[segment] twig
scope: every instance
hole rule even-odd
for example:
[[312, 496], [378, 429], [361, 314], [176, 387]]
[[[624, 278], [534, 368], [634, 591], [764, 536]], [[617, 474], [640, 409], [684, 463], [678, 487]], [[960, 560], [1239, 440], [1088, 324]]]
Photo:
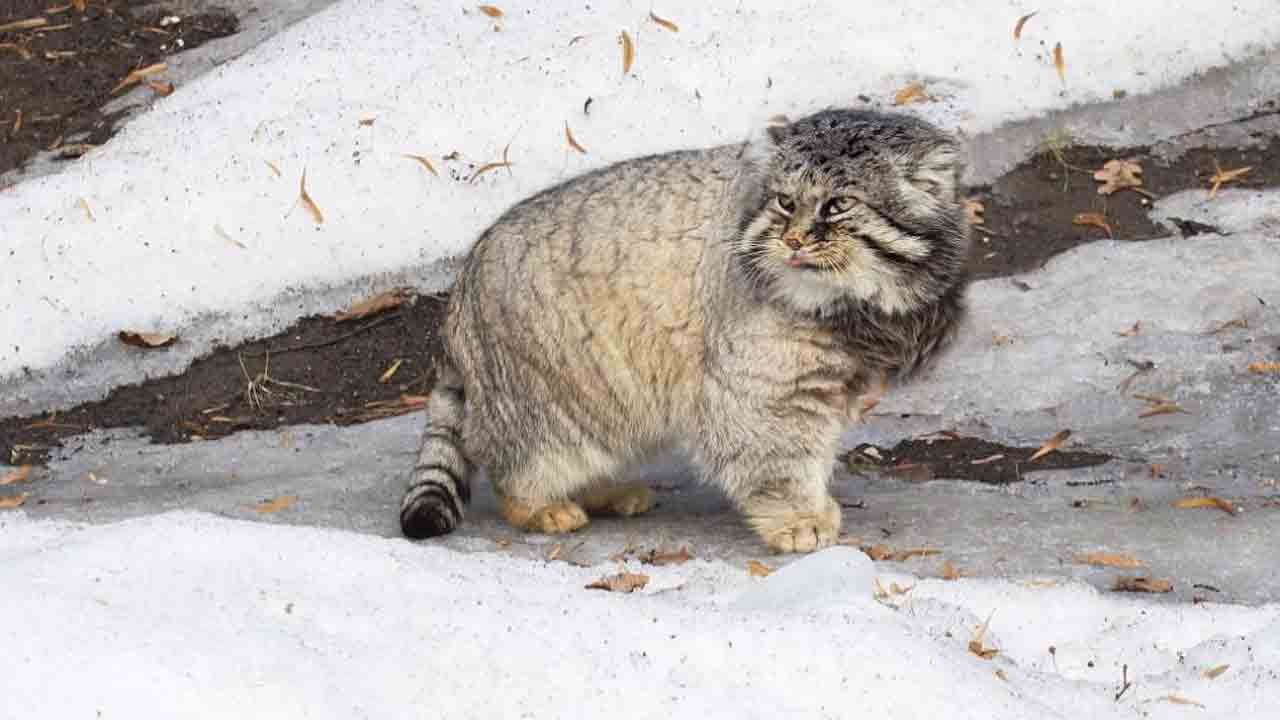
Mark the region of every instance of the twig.
[[313, 343], [295, 345], [277, 349], [269, 349], [261, 353], [243, 353], [249, 357], [261, 357], [272, 354], [282, 354], [299, 351], [317, 349], [333, 345], [351, 338], [359, 334], [392, 320], [400, 318], [401, 313], [397, 311], [376, 319], [352, 331], [330, 339]]
[[1118, 702], [1128, 689], [1132, 688], [1132, 683], [1127, 680], [1127, 664], [1122, 665], [1122, 687], [1115, 695], [1115, 701]]

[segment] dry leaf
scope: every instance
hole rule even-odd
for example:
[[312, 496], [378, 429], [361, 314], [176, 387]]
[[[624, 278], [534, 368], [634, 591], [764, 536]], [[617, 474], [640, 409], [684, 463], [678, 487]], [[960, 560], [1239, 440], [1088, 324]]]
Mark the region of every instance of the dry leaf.
[[1006, 673], [1001, 669], [995, 669], [995, 675], [1000, 679], [1007, 682], [1008, 680]]
[[88, 220], [91, 222], [96, 222], [95, 217], [86, 199], [84, 198], [79, 198], [77, 202], [77, 206], [84, 210]]
[[635, 50], [634, 45], [630, 36], [624, 29], [620, 34], [620, 40], [622, 47], [622, 53], [623, 71], [624, 75], [630, 72], [635, 59]]
[[415, 160], [428, 170], [433, 176], [438, 176], [438, 173], [432, 164], [426, 156], [413, 154], [405, 154], [404, 157]]
[[1203, 675], [1208, 679], [1215, 679], [1227, 671], [1231, 665], [1228, 664], [1223, 664], [1210, 669], [1204, 672]]
[[1113, 238], [1113, 234], [1110, 225], [1106, 222], [1105, 217], [1100, 213], [1090, 212], [1088, 213], [1078, 213], [1073, 217], [1072, 224], [1080, 226], [1090, 226], [1099, 228], [1105, 231], [1108, 238]]
[[617, 574], [605, 577], [586, 585], [586, 589], [597, 589], [611, 592], [630, 593], [645, 587], [650, 579], [647, 575], [636, 573], [622, 572]]
[[1257, 374], [1271, 374], [1280, 373], [1280, 362], [1255, 362], [1250, 364], [1247, 368], [1249, 372]]
[[23, 465], [0, 476], [0, 486], [8, 485], [19, 482], [23, 482], [27, 480], [32, 470], [32, 465]]
[[504, 13], [500, 8], [492, 5], [479, 5], [478, 9], [487, 16], [491, 18], [499, 18], [503, 17]]
[[1035, 11], [1025, 15], [1019, 18], [1016, 23], [1013, 32], [1013, 39], [1016, 41], [1020, 40], [1021, 34], [1026, 23], [1039, 12]]
[[498, 162], [490, 162], [482, 165], [476, 169], [468, 180], [469, 183], [473, 183], [481, 175], [494, 169], [512, 166], [507, 157], [510, 145], [504, 146], [502, 160]]
[[750, 576], [761, 577], [766, 577], [773, 573], [774, 570], [761, 562], [754, 560], [750, 560], [747, 565]]
[[971, 226], [977, 227], [984, 225], [984, 219], [985, 207], [983, 203], [977, 200], [970, 199], [963, 202], [966, 218]]
[[309, 195], [305, 186], [305, 181], [306, 171], [304, 167], [301, 177], [300, 184], [300, 200], [312, 215], [317, 225], [321, 224], [325, 221], [323, 214], [318, 206]]
[[1077, 563], [1099, 566], [1130, 568], [1142, 567], [1143, 563], [1130, 555], [1096, 552], [1083, 555], [1078, 555], [1073, 559]]
[[177, 337], [173, 335], [146, 333], [142, 333], [134, 331], [119, 331], [118, 338], [125, 344], [146, 349], [150, 349], [166, 347], [176, 342]]
[[1180, 705], [1186, 705], [1204, 708], [1205, 706], [1198, 702], [1174, 694], [1170, 694], [1157, 699]]
[[265, 514], [269, 513], [273, 513], [289, 507], [295, 503], [298, 499], [298, 495], [287, 495], [271, 500], [261, 502], [248, 507], [256, 512]]
[[132, 85], [139, 83], [151, 76], [167, 70], [167, 64], [163, 62], [159, 62], [130, 72], [126, 77], [111, 90], [112, 94]]
[[553, 562], [559, 557], [563, 549], [563, 543], [556, 543], [546, 557], [547, 562]]
[[993, 344], [998, 347], [1002, 347], [1013, 343], [1013, 339], [1010, 335], [997, 334], [993, 334]]
[[983, 458], [970, 461], [970, 465], [983, 465], [992, 463], [1001, 460], [1006, 456], [1002, 453], [997, 453]]
[[1141, 331], [1140, 321], [1135, 321], [1135, 323], [1129, 328], [1123, 331], [1116, 332], [1116, 334], [1121, 337], [1133, 337], [1139, 335]]
[[951, 581], [958, 580], [964, 576], [964, 572], [953, 565], [948, 561], [944, 561], [942, 572], [942, 577], [944, 580]]
[[1113, 159], [1106, 162], [1103, 167], [1093, 173], [1093, 178], [1104, 183], [1098, 190], [1098, 194], [1107, 195], [1126, 188], [1140, 188], [1142, 184], [1141, 175], [1143, 171], [1141, 166], [1135, 159]]
[[917, 557], [926, 557], [940, 554], [942, 551], [932, 548], [918, 548], [905, 550], [892, 554], [891, 558], [893, 561], [902, 562]]
[[567, 121], [565, 124], [565, 136], [570, 147], [582, 154], [587, 154], [587, 150], [579, 144], [573, 135]]
[[11, 129], [11, 134], [16, 135], [23, 128], [23, 111], [19, 109], [15, 111], [15, 119]]
[[1061, 80], [1065, 85], [1065, 62], [1063, 50], [1061, 42], [1055, 44], [1053, 51], [1054, 66]]
[[349, 310], [336, 313], [334, 317], [336, 322], [343, 322], [356, 319], [360, 319], [401, 306], [407, 298], [407, 292], [401, 288], [395, 288], [378, 294], [354, 305]]
[[397, 372], [403, 361], [403, 359], [396, 359], [392, 365], [380, 376], [379, 382], [383, 384], [388, 383]]
[[21, 506], [29, 496], [29, 493], [23, 493], [13, 496], [0, 497], [0, 509], [12, 509]]
[[163, 82], [150, 80], [146, 82], [148, 86], [157, 96], [166, 97], [172, 94], [175, 90], [175, 85], [171, 82]]
[[892, 582], [890, 586], [890, 592], [895, 595], [904, 595], [912, 591], [916, 585], [905, 586], [907, 587], [899, 586], [896, 582]]
[[1211, 177], [1212, 186], [1208, 198], [1213, 199], [1216, 195], [1223, 184], [1237, 180], [1251, 170], [1251, 166], [1237, 169], [1224, 171], [1215, 158], [1214, 162], [1215, 168], [1215, 174]]
[[41, 17], [10, 22], [0, 26], [0, 32], [27, 30], [42, 27], [48, 24], [48, 19]]
[[1146, 418], [1161, 415], [1180, 413], [1187, 412], [1175, 403], [1160, 403], [1149, 408], [1137, 414], [1139, 418]]
[[660, 551], [655, 549], [646, 554], [641, 556], [641, 563], [646, 564], [660, 566], [684, 564], [693, 558], [687, 547], [683, 547], [677, 551]]
[[358, 120], [358, 126], [365, 127], [370, 127], [375, 123], [377, 116], [371, 113], [362, 114]]
[[1153, 479], [1159, 477], [1166, 472], [1167, 468], [1166, 464], [1155, 463], [1150, 464], [1150, 474]]
[[650, 19], [655, 23], [661, 27], [672, 32], [679, 32], [679, 28], [675, 23], [658, 16], [651, 11], [649, 14]]
[[1033, 462], [1046, 455], [1059, 449], [1072, 434], [1068, 428], [1058, 432], [1041, 446], [1028, 460], [1028, 462]]
[[32, 58], [32, 53], [26, 48], [15, 43], [0, 43], [0, 50], [9, 50], [15, 53], [24, 60], [28, 60]]
[[1158, 580], [1143, 576], [1118, 576], [1112, 590], [1118, 592], [1163, 593], [1169, 593], [1172, 589], [1172, 583], [1165, 580]]
[[998, 654], [998, 650], [994, 648], [988, 648], [984, 646], [984, 640], [990, 621], [994, 614], [994, 609], [986, 620], [977, 629], [974, 639], [968, 643], [968, 648], [970, 652], [985, 660], [989, 660]]
[[893, 105], [904, 105], [919, 102], [924, 102], [930, 99], [925, 90], [925, 86], [921, 83], [917, 81], [913, 81], [895, 93], [893, 100]]
[[1175, 501], [1174, 507], [1180, 509], [1209, 508], [1217, 508], [1229, 514], [1234, 515], [1240, 512], [1239, 508], [1231, 502], [1221, 498], [1215, 497], [1205, 497], [1197, 496], [1195, 497], [1186, 497]]
[[273, 162], [264, 160], [264, 162], [274, 173], [278, 177], [282, 177], [282, 173], [279, 167]]
[[214, 231], [220, 238], [241, 248], [242, 249], [248, 249], [246, 245], [231, 237], [226, 230], [221, 227], [219, 223], [213, 226]]
[[893, 558], [893, 553], [887, 545], [883, 544], [878, 544], [870, 547], [861, 547], [860, 549], [874, 561], [884, 561]]
[[71, 0], [72, 7], [78, 12], [82, 14], [86, 12], [87, 8], [87, 0]]

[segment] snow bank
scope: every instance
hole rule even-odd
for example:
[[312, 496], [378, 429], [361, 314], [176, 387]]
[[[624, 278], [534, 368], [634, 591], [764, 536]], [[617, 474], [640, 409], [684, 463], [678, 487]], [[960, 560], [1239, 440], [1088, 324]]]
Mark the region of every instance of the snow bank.
[[[0, 517], [0, 605], [7, 610], [0, 637], [5, 656], [0, 718], [63, 717], [440, 717], [915, 717], [980, 718], [1133, 717], [1275, 717], [1280, 710], [1280, 606], [1173, 606], [1098, 592], [1078, 584], [881, 577], [883, 587], [913, 588], [878, 603], [869, 561], [848, 548], [836, 548], [795, 562], [767, 579], [751, 577], [743, 569], [701, 560], [670, 567], [631, 566], [652, 576], [639, 594], [618, 595], [584, 589], [585, 584], [618, 568], [518, 561], [500, 551], [464, 554], [424, 545], [320, 529], [264, 525], [192, 513], [173, 513], [92, 528], [30, 521], [20, 512]], [[992, 616], [983, 645], [1000, 651], [988, 661], [967, 651], [975, 626]], [[1124, 666], [1132, 687], [1116, 700]]]
[[[205, 314], [220, 313], [227, 326], [186, 339], [202, 346], [280, 326], [314, 306], [280, 299], [288, 289], [326, 287], [414, 267], [460, 252], [500, 211], [531, 191], [589, 168], [638, 154], [742, 139], [773, 113], [802, 113], [830, 104], [885, 103], [908, 81], [923, 81], [935, 102], [910, 107], [946, 125], [972, 132], [1053, 108], [1164, 87], [1206, 67], [1230, 63], [1278, 42], [1280, 22], [1273, 0], [1240, 0], [1229, 5], [1151, 0], [1074, 2], [1060, 8], [1042, 8], [1013, 42], [1012, 23], [1028, 8], [980, 1], [806, 4], [784, 2], [708, 3], [655, 8], [680, 26], [674, 34], [648, 19], [649, 5], [610, 0], [588, 4], [506, 2], [501, 20], [489, 19], [467, 3], [346, 0], [188, 84], [127, 127], [116, 139], [56, 175], [30, 180], [0, 195], [0, 379], [53, 366], [73, 349], [105, 342], [120, 328], [181, 332]], [[638, 52], [631, 74], [623, 75], [618, 38], [625, 29]], [[477, 164], [500, 160], [507, 145], [512, 166], [467, 182]], [[304, 171], [308, 192], [325, 216], [321, 225], [297, 201]], [[1065, 82], [1054, 70], [1051, 49], [1060, 42], [1065, 52]], [[579, 155], [565, 141], [566, 122], [589, 154]], [[405, 154], [426, 155], [441, 175], [435, 176]], [[324, 300], [332, 307], [360, 291], [353, 288]]]

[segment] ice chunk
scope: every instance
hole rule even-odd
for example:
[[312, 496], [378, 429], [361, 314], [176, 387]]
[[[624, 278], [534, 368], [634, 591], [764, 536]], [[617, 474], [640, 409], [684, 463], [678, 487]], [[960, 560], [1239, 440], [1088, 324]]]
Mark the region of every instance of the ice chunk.
[[873, 562], [864, 553], [851, 547], [837, 546], [818, 552], [789, 564], [751, 586], [735, 599], [734, 606], [739, 609], [752, 610], [789, 609], [837, 605], [871, 600], [875, 574]]

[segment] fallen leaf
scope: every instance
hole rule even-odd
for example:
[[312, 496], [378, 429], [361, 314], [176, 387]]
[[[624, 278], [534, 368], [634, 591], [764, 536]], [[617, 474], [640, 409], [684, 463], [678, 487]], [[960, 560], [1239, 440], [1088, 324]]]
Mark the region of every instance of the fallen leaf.
[[965, 573], [961, 570], [957, 568], [948, 561], [944, 561], [942, 572], [942, 579], [949, 581], [953, 581], [962, 578]]
[[279, 167], [273, 162], [264, 160], [264, 162], [274, 173], [278, 177], [282, 177], [282, 173]]
[[96, 221], [95, 217], [87, 201], [85, 198], [79, 198], [77, 202], [77, 206], [84, 210], [88, 220], [92, 223]]
[[897, 106], [920, 102], [924, 102], [930, 99], [926, 93], [924, 84], [917, 81], [913, 81], [896, 92], [893, 99], [893, 105]]
[[344, 322], [356, 319], [360, 319], [392, 309], [399, 307], [405, 302], [408, 296], [407, 291], [402, 288], [396, 288], [378, 294], [353, 305], [349, 310], [336, 313], [334, 317], [336, 322]]
[[28, 60], [32, 58], [32, 53], [26, 48], [15, 43], [0, 43], [0, 50], [8, 50], [15, 53], [24, 60]]
[[66, 159], [72, 159], [80, 157], [97, 147], [98, 146], [88, 143], [72, 143], [60, 146], [58, 149], [58, 157]]
[[1150, 464], [1150, 473], [1152, 478], [1157, 478], [1167, 471], [1167, 467], [1165, 464], [1155, 463]]
[[364, 113], [358, 120], [358, 126], [365, 127], [372, 127], [378, 117], [371, 113]]
[[248, 249], [247, 246], [231, 237], [226, 230], [221, 227], [219, 223], [213, 226], [214, 231], [220, 238], [241, 248], [242, 249]]
[[984, 646], [984, 640], [990, 621], [994, 614], [994, 609], [986, 620], [977, 629], [974, 639], [968, 643], [968, 648], [970, 652], [985, 660], [989, 660], [998, 654], [998, 650], [994, 648], [988, 648]]
[[971, 226], [977, 227], [984, 225], [984, 217], [985, 207], [983, 203], [977, 200], [970, 199], [963, 202], [966, 218]]
[[403, 359], [396, 359], [392, 365], [380, 376], [379, 382], [383, 384], [388, 383], [397, 372], [403, 361]]
[[125, 344], [146, 349], [152, 349], [166, 347], [173, 344], [177, 340], [177, 336], [171, 335], [148, 333], [144, 333], [133, 331], [119, 331], [118, 338]]
[[586, 589], [597, 589], [611, 592], [630, 593], [645, 587], [650, 579], [647, 575], [636, 573], [622, 572], [617, 574], [602, 578], [585, 586]]
[[1141, 331], [1141, 326], [1140, 321], [1135, 321], [1135, 323], [1129, 328], [1123, 331], [1116, 332], [1116, 335], [1122, 337], [1133, 337], [1139, 335]]
[[499, 18], [503, 17], [504, 13], [500, 8], [492, 5], [479, 5], [478, 9], [487, 16], [491, 18]]
[[23, 111], [19, 109], [15, 111], [15, 119], [11, 129], [11, 134], [16, 135], [23, 128]]
[[887, 545], [883, 544], [878, 544], [873, 546], [859, 548], [874, 561], [882, 561], [892, 559], [893, 553]]
[[71, 0], [72, 7], [78, 12], [82, 14], [86, 12], [87, 8], [87, 0]]
[[1060, 42], [1055, 44], [1053, 51], [1054, 66], [1060, 78], [1061, 82], [1065, 83], [1065, 60], [1062, 46]]
[[29, 496], [29, 493], [23, 493], [13, 496], [0, 497], [0, 509], [12, 509], [21, 506]]
[[1171, 404], [1174, 402], [1166, 397], [1151, 394], [1135, 393], [1131, 397], [1153, 404]]
[[112, 94], [132, 85], [139, 83], [151, 76], [165, 71], [168, 65], [162, 61], [148, 66], [131, 71], [126, 77], [111, 90]]
[[630, 72], [635, 59], [635, 50], [634, 45], [630, 36], [624, 29], [620, 34], [620, 40], [622, 47], [622, 53], [623, 71], [624, 75]]
[[563, 543], [556, 543], [546, 557], [547, 562], [553, 562], [559, 557], [563, 549]]
[[496, 162], [489, 162], [479, 166], [468, 180], [469, 183], [473, 183], [481, 175], [492, 170], [504, 167], [510, 167], [511, 163], [507, 158], [508, 151], [510, 146], [509, 144], [504, 148], [503, 155], [503, 160]]
[[1119, 190], [1127, 188], [1140, 188], [1142, 184], [1141, 175], [1143, 171], [1141, 165], [1134, 159], [1113, 159], [1106, 162], [1103, 167], [1093, 173], [1093, 179], [1104, 183], [1097, 190], [1098, 194], [1110, 195]]
[[1248, 371], [1255, 374], [1271, 374], [1280, 373], [1280, 362], [1254, 362], [1247, 367]]
[[1068, 428], [1058, 432], [1041, 446], [1028, 460], [1028, 462], [1033, 462], [1059, 449], [1067, 439], [1071, 437], [1072, 432]]
[[1163, 593], [1171, 592], [1173, 586], [1170, 581], [1153, 579], [1145, 576], [1118, 576], [1111, 590], [1118, 592]]
[[1223, 170], [1216, 159], [1214, 160], [1215, 172], [1211, 179], [1212, 185], [1208, 198], [1213, 199], [1216, 195], [1223, 184], [1237, 180], [1251, 170], [1251, 166], [1232, 170]]
[[1140, 412], [1138, 415], [1139, 419], [1168, 414], [1184, 413], [1187, 412], [1178, 405], [1174, 403], [1160, 403]]
[[1078, 555], [1073, 559], [1076, 563], [1100, 566], [1131, 568], [1142, 567], [1144, 563], [1129, 555], [1100, 552], [1095, 552], [1083, 555]]
[[1008, 680], [1006, 673], [1001, 669], [995, 669], [995, 675], [1000, 679], [1007, 682]]
[[1006, 456], [1002, 453], [997, 453], [983, 458], [970, 461], [970, 465], [984, 465], [999, 461]]
[[13, 31], [28, 30], [42, 27], [48, 24], [48, 19], [41, 17], [10, 22], [0, 26], [0, 32]]
[[904, 587], [899, 585], [895, 582], [891, 582], [890, 589], [891, 593], [895, 595], [904, 595], [914, 590], [915, 584]]
[[265, 514], [269, 513], [273, 513], [289, 507], [295, 503], [298, 499], [298, 495], [287, 495], [270, 500], [264, 501], [248, 507], [256, 512]]
[[1197, 496], [1193, 497], [1184, 497], [1174, 502], [1174, 507], [1180, 509], [1209, 508], [1217, 508], [1229, 514], [1234, 515], [1240, 512], [1239, 508], [1231, 502], [1221, 498], [1209, 496]]
[[565, 136], [570, 147], [582, 154], [587, 154], [587, 150], [579, 144], [573, 135], [567, 121], [565, 124]]
[[0, 486], [26, 481], [31, 473], [32, 465], [23, 465], [0, 476]]
[[310, 196], [307, 191], [305, 185], [306, 170], [304, 169], [301, 176], [300, 185], [300, 200], [312, 215], [317, 225], [321, 224], [325, 221], [323, 214], [318, 206]]
[[941, 554], [941, 551], [933, 548], [917, 548], [900, 551], [892, 554], [891, 558], [893, 561], [902, 562], [917, 557], [926, 557]]
[[649, 14], [650, 19], [659, 26], [674, 33], [679, 32], [679, 28], [675, 23], [658, 16], [651, 11]]
[[162, 97], [170, 96], [175, 90], [175, 85], [171, 82], [164, 82], [148, 80], [147, 85], [157, 96]]
[[766, 577], [773, 573], [774, 570], [761, 562], [754, 560], [750, 560], [747, 564], [748, 571], [751, 576], [760, 577]]
[[1180, 705], [1186, 705], [1204, 708], [1205, 706], [1198, 702], [1174, 694], [1170, 694], [1157, 699]]
[[1215, 679], [1227, 671], [1231, 665], [1227, 664], [1223, 664], [1205, 671], [1203, 674], [1207, 679]]
[[415, 160], [428, 170], [433, 176], [438, 176], [438, 173], [428, 158], [422, 155], [410, 154], [405, 154], [404, 157]]
[[1090, 212], [1088, 213], [1077, 213], [1072, 220], [1072, 224], [1080, 226], [1090, 226], [1099, 228], [1105, 231], [1108, 238], [1113, 238], [1112, 229], [1101, 213]]
[[993, 334], [993, 344], [998, 347], [1010, 345], [1013, 343], [1013, 339], [1010, 335], [997, 334]]
[[1016, 41], [1020, 40], [1021, 34], [1026, 23], [1039, 12], [1038, 11], [1034, 11], [1019, 18], [1016, 23], [1013, 32], [1013, 39]]
[[687, 547], [683, 547], [677, 551], [660, 551], [655, 548], [648, 553], [641, 556], [641, 563], [646, 564], [660, 566], [684, 564], [693, 558]]

